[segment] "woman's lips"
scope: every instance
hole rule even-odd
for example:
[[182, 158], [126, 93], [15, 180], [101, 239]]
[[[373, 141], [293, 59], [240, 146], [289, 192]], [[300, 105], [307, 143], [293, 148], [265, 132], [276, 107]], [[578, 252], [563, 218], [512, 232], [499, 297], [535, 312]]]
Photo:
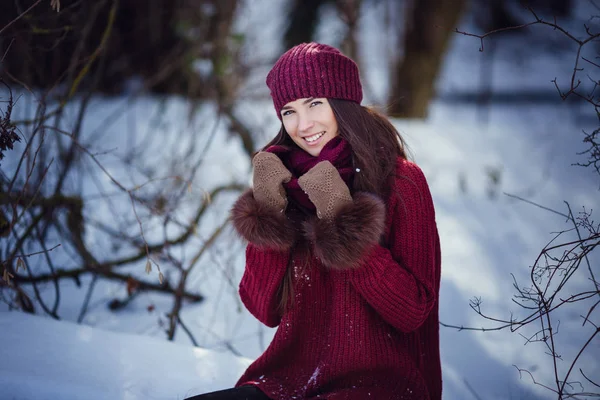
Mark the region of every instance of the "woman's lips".
[[[303, 138], [307, 144], [307, 145], [312, 146], [313, 146], [319, 143], [325, 134], [325, 132], [324, 131], [317, 134]], [[318, 137], [314, 140], [310, 141], [308, 139], [312, 138], [316, 137]]]

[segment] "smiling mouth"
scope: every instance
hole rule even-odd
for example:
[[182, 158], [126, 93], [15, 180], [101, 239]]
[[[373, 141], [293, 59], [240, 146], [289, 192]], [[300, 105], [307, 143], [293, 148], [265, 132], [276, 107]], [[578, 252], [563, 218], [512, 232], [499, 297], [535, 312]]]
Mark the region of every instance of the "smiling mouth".
[[304, 137], [303, 139], [309, 143], [312, 143], [316, 141], [322, 137], [325, 133], [324, 131], [308, 137]]

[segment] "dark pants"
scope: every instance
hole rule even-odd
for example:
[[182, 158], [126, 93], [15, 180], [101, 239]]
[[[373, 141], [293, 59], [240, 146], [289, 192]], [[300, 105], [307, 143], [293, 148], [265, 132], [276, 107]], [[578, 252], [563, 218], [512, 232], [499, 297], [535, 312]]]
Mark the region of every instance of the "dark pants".
[[184, 399], [187, 400], [272, 400], [264, 394], [264, 393], [254, 386], [251, 385], [241, 386], [241, 387], [223, 390], [199, 395]]

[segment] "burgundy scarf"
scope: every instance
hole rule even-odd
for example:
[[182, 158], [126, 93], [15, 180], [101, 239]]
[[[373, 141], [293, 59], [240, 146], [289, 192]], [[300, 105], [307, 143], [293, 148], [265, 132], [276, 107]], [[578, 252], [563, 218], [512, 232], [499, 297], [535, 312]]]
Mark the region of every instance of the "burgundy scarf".
[[298, 178], [307, 172], [318, 163], [326, 160], [332, 163], [337, 169], [341, 177], [347, 185], [351, 188], [354, 171], [352, 164], [352, 155], [351, 148], [348, 142], [339, 135], [328, 142], [321, 151], [318, 157], [314, 157], [297, 146], [289, 147], [278, 145], [271, 146], [265, 150], [275, 154], [280, 158], [285, 166], [292, 174], [292, 178], [289, 182], [284, 184], [288, 197], [292, 203], [301, 209], [314, 211], [315, 207], [310, 200], [308, 196], [301, 188], [298, 183]]

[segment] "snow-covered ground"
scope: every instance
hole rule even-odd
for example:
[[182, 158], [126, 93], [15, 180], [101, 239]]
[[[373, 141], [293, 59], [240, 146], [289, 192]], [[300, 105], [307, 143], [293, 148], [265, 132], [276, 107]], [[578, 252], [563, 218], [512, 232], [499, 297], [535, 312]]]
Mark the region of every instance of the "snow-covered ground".
[[[394, 121], [429, 180], [436, 208], [444, 258], [439, 318], [447, 324], [493, 327], [469, 309], [469, 298], [482, 297], [485, 312], [509, 319], [511, 310], [524, 315], [510, 299], [514, 292], [512, 275], [526, 286], [531, 264], [555, 232], [572, 228], [564, 218], [503, 194], [514, 194], [564, 213], [566, 200], [575, 212], [600, 208], [599, 179], [591, 170], [571, 165], [585, 160], [575, 154], [583, 150], [581, 129], [594, 128], [586, 105], [528, 105], [491, 107], [484, 120], [474, 107], [435, 101], [427, 121]], [[76, 321], [89, 279], [83, 279], [81, 288], [70, 282], [63, 283], [59, 313], [66, 321], [60, 322], [8, 312], [0, 312], [0, 399], [88, 398], [93, 399], [175, 399], [232, 385], [248, 362], [263, 351], [275, 331], [262, 326], [242, 308], [236, 289], [244, 267], [243, 246], [228, 228], [188, 279], [188, 289], [207, 296], [200, 305], [186, 305], [180, 314], [201, 348], [211, 351], [195, 349], [181, 330], [173, 343], [166, 342], [162, 322], [172, 306], [172, 299], [158, 294], [141, 294], [124, 311], [108, 311], [107, 302], [126, 293], [122, 284], [98, 283], [84, 321], [79, 327], [68, 321]], [[98, 150], [119, 149], [100, 158], [114, 175], [129, 184], [140, 183], [115, 154], [121, 154], [142, 144], [160, 159], [149, 158], [149, 167], [180, 157], [192, 145], [202, 150], [216, 128], [202, 167], [185, 201], [191, 209], [209, 188], [228, 182], [249, 182], [249, 161], [238, 140], [228, 135], [226, 123], [214, 121], [214, 107], [204, 104], [192, 122], [187, 121], [187, 102], [176, 98], [165, 99], [144, 98], [128, 105], [122, 98], [96, 98], [85, 124], [88, 135], [94, 139]], [[481, 333], [440, 328], [445, 399], [491, 399], [552, 399], [550, 392], [535, 385], [526, 374], [521, 380], [515, 365], [533, 372], [537, 380], [552, 385], [551, 360], [540, 343], [527, 344], [521, 335], [507, 331]], [[517, 65], [508, 42], [506, 52], [499, 47], [491, 86], [497, 90], [522, 86], [553, 89], [552, 78], [568, 81], [573, 59], [543, 52]], [[387, 72], [383, 56], [389, 43], [385, 32], [372, 28], [382, 8], [374, 7], [366, 12], [360, 29], [367, 103], [385, 98]], [[479, 65], [482, 61], [478, 39], [455, 35], [438, 84], [441, 92], [477, 88]], [[272, 13], [281, 12], [281, 2], [262, 0], [242, 11], [239, 27], [261, 25], [249, 38], [249, 56], [261, 61], [281, 51], [275, 47], [278, 24], [264, 22], [265, 7]], [[239, 107], [239, 115], [259, 133], [260, 145], [276, 132], [279, 124], [268, 99], [258, 101], [251, 85], [244, 93], [253, 98]], [[577, 306], [562, 313], [557, 344], [564, 359], [570, 361], [585, 339], [590, 325], [583, 327]], [[126, 198], [115, 197], [113, 204], [101, 198], [86, 209], [86, 215], [138, 230]], [[193, 254], [206, 236], [225, 216], [236, 195], [230, 194], [217, 197], [185, 254]], [[600, 345], [597, 338], [579, 364], [589, 377], [600, 377]], [[318, 29], [319, 41], [334, 41], [339, 35], [339, 22]], [[91, 228], [86, 239], [100, 250], [109, 246], [98, 232]], [[590, 287], [589, 280], [575, 278], [565, 295]], [[489, 170], [499, 171], [499, 184], [490, 186]], [[154, 116], [164, 113], [160, 127], [153, 126]], [[83, 189], [89, 197], [96, 187], [88, 184]], [[108, 179], [99, 172], [96, 178], [109, 187]], [[521, 333], [526, 336], [537, 329], [534, 325]], [[598, 265], [599, 254], [592, 254], [592, 265]], [[133, 125], [140, 136], [127, 135]], [[144, 272], [142, 263], [131, 271]], [[558, 364], [561, 369], [568, 367], [566, 361]], [[52, 299], [51, 288], [44, 295]]]
[[251, 360], [165, 341], [147, 336], [112, 332], [88, 326], [18, 313], [0, 313], [0, 330], [3, 342], [0, 365], [0, 398], [4, 400], [59, 400], [93, 400], [182, 399], [205, 391], [233, 385]]

